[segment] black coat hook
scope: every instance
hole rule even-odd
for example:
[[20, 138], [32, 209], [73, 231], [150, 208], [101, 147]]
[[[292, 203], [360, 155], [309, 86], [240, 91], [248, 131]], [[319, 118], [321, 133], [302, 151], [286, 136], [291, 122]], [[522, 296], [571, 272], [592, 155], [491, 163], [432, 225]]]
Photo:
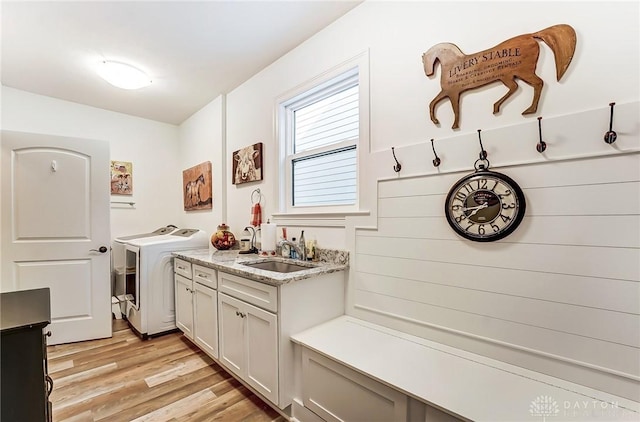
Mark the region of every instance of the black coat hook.
[[479, 154], [479, 159], [482, 160], [486, 160], [488, 155], [483, 146], [480, 134], [481, 130], [482, 129], [478, 129], [478, 135], [481, 151]]
[[613, 102], [609, 104], [611, 109], [610, 116], [609, 131], [605, 133], [604, 138], [605, 143], [610, 144], [614, 143], [617, 139], [617, 135], [615, 131], [614, 132], [612, 128], [613, 120], [614, 108], [615, 102]]
[[435, 157], [432, 161], [433, 165], [436, 167], [438, 167], [441, 163], [441, 161], [437, 154], [435, 150], [434, 143], [434, 139], [431, 139], [431, 144], [433, 152]]
[[393, 168], [396, 173], [400, 172], [402, 167], [400, 163], [398, 161], [395, 154], [394, 147], [392, 147], [392, 152], [394, 159], [396, 163]]
[[539, 140], [539, 142], [536, 146], [536, 150], [540, 153], [542, 153], [546, 150], [547, 146], [546, 142], [544, 142], [542, 136], [541, 123], [542, 117], [538, 117]]

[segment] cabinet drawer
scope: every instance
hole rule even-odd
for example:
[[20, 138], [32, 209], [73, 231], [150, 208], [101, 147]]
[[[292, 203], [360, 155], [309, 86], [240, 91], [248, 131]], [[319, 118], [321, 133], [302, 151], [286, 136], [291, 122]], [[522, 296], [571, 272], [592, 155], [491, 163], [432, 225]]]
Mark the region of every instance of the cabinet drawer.
[[217, 289], [218, 282], [217, 279], [217, 271], [214, 269], [195, 264], [193, 264], [193, 279], [194, 281], [210, 288]]
[[219, 273], [219, 290], [227, 294], [272, 312], [277, 312], [278, 303], [277, 302], [277, 287], [258, 282], [222, 272]]
[[174, 258], [174, 271], [175, 273], [183, 276], [189, 279], [192, 279], [192, 264], [189, 262], [178, 258]]

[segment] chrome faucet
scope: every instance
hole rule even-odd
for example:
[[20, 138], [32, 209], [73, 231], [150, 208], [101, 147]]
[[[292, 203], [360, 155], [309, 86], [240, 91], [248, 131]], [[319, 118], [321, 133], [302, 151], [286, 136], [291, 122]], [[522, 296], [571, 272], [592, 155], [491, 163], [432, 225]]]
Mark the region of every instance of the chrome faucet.
[[286, 244], [293, 248], [296, 252], [299, 260], [306, 260], [306, 250], [303, 252], [299, 246], [299, 245], [287, 239], [282, 239], [276, 244], [280, 247], [281, 247]]
[[252, 235], [250, 243], [250, 253], [258, 253], [258, 250], [256, 246], [256, 234], [257, 230], [260, 230], [260, 228], [257, 229], [252, 226], [248, 226], [243, 230], [249, 231], [250, 228]]

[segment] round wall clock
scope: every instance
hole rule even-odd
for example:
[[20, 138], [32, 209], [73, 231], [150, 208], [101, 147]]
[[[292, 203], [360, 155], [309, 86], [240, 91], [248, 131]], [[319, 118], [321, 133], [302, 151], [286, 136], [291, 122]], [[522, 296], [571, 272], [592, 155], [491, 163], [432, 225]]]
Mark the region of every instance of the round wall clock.
[[515, 181], [503, 174], [489, 170], [481, 164], [475, 172], [464, 177], [457, 181], [448, 193], [445, 204], [445, 215], [450, 226], [461, 236], [472, 241], [485, 242], [501, 239], [513, 232], [521, 222], [525, 213], [526, 204], [524, 195], [521, 189]]

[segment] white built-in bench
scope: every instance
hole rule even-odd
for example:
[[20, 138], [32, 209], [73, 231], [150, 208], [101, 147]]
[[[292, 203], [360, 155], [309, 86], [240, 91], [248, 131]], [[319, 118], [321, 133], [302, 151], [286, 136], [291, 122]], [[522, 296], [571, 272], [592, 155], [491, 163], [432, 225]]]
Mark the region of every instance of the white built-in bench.
[[529, 421], [640, 420], [640, 403], [437, 343], [347, 316], [343, 316], [295, 335], [291, 339], [302, 348], [302, 400], [304, 407], [327, 421], [448, 421], [460, 419], [483, 421]]

